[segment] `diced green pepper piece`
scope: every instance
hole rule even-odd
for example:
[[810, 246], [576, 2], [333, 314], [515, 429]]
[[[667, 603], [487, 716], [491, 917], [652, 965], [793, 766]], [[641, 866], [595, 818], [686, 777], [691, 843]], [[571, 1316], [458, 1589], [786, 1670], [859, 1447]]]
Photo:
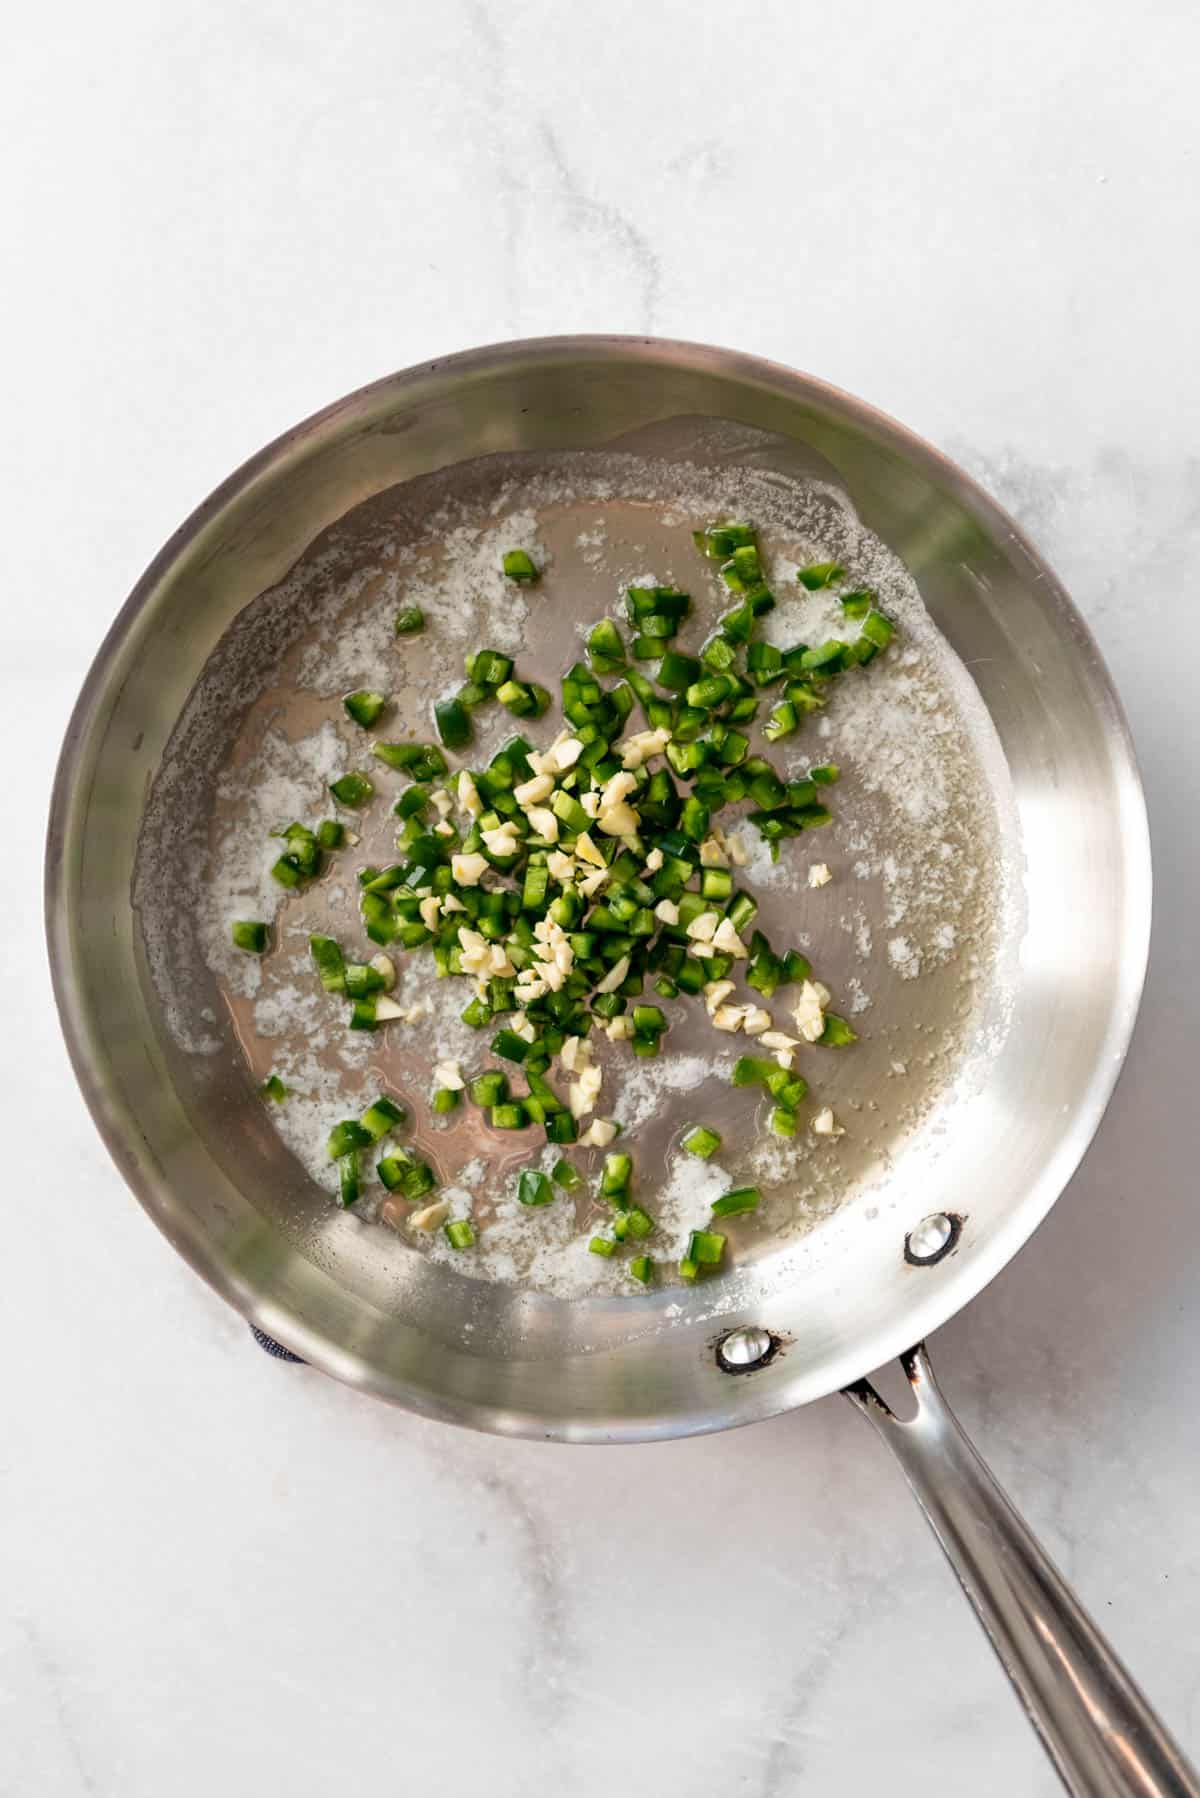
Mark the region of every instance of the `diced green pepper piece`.
[[734, 929], [740, 934], [744, 934], [746, 928], [755, 918], [758, 908], [757, 901], [749, 894], [739, 891], [734, 897], [727, 909], [727, 916]]
[[674, 691], [683, 692], [701, 677], [702, 665], [696, 657], [669, 649], [662, 657], [657, 676], [660, 685]]
[[729, 698], [734, 690], [734, 685], [728, 676], [720, 673], [712, 673], [701, 677], [688, 686], [685, 697], [688, 707], [711, 710]]
[[464, 1250], [474, 1245], [476, 1240], [473, 1226], [469, 1220], [456, 1220], [445, 1223], [444, 1233], [451, 1246], [457, 1250]]
[[623, 639], [615, 622], [607, 617], [598, 621], [593, 627], [587, 638], [587, 652], [594, 671], [599, 674], [610, 674], [623, 670], [625, 663], [625, 651]]
[[749, 795], [755, 804], [762, 809], [769, 810], [784, 804], [788, 796], [786, 784], [771, 770], [769, 769], [754, 776], [750, 783]]
[[681, 992], [693, 996], [698, 995], [711, 978], [707, 970], [707, 958], [688, 958], [679, 969], [675, 977]]
[[796, 708], [790, 701], [784, 701], [777, 704], [772, 710], [763, 726], [763, 734], [766, 740], [773, 743], [797, 730], [799, 720]]
[[629, 1265], [629, 1271], [630, 1275], [644, 1285], [648, 1285], [652, 1282], [654, 1274], [654, 1262], [650, 1257], [643, 1255], [632, 1259]]
[[732, 1190], [715, 1201], [712, 1206], [712, 1215], [718, 1217], [727, 1217], [741, 1214], [755, 1210], [761, 1202], [761, 1194], [758, 1188], [752, 1186]]
[[472, 1101], [484, 1110], [507, 1101], [509, 1094], [509, 1087], [507, 1077], [504, 1073], [497, 1071], [489, 1071], [478, 1076], [470, 1082], [469, 1090]]
[[403, 608], [395, 615], [395, 634], [399, 636], [418, 633], [424, 629], [425, 623], [424, 612], [416, 605]]
[[[367, 869], [360, 871], [360, 879], [366, 892], [376, 894], [390, 893], [406, 884], [407, 872], [406, 865], [401, 863], [392, 863], [382, 870]], [[414, 916], [416, 903], [415, 898], [412, 902], [414, 908]]]
[[316, 835], [319, 848], [325, 851], [331, 851], [342, 847], [346, 830], [341, 822], [335, 819], [325, 819], [319, 824]]
[[824, 1027], [820, 1036], [817, 1040], [820, 1045], [832, 1047], [844, 1047], [857, 1040], [856, 1033], [845, 1019], [826, 1011]]
[[846, 570], [834, 560], [809, 565], [797, 571], [797, 578], [807, 590], [816, 591], [827, 588], [843, 578]]
[[689, 1153], [706, 1160], [712, 1157], [721, 1146], [722, 1139], [719, 1133], [706, 1126], [701, 1125], [693, 1128], [682, 1140], [682, 1147]]
[[[735, 730], [724, 728], [719, 750], [719, 760], [724, 767], [735, 767], [745, 759], [749, 748], [749, 739], [743, 734]], [[739, 700], [733, 709], [742, 703]]]
[[341, 1121], [334, 1126], [328, 1137], [327, 1146], [330, 1159], [336, 1160], [351, 1151], [369, 1146], [374, 1140], [369, 1130], [357, 1120], [348, 1119]]
[[724, 636], [732, 643], [739, 644], [748, 642], [754, 627], [755, 615], [751, 605], [743, 602], [722, 615], [720, 620]]
[[341, 1156], [338, 1161], [339, 1177], [339, 1204], [344, 1208], [348, 1208], [357, 1202], [361, 1195], [360, 1160], [358, 1151], [354, 1150]]
[[528, 1055], [531, 1045], [526, 1039], [510, 1029], [504, 1027], [495, 1034], [490, 1045], [493, 1053], [501, 1058], [517, 1063], [523, 1063]]
[[286, 888], [293, 890], [303, 885], [307, 876], [292, 853], [285, 853], [276, 860], [271, 869], [272, 876], [278, 883]]
[[518, 1179], [516, 1195], [518, 1202], [528, 1207], [541, 1207], [552, 1203], [556, 1196], [552, 1184], [545, 1174], [537, 1170], [528, 1168], [522, 1171]]
[[366, 932], [373, 942], [386, 946], [394, 940], [399, 927], [390, 899], [384, 894], [366, 892], [361, 896], [360, 907]]
[[738, 548], [754, 544], [754, 527], [740, 523], [711, 524], [702, 531], [693, 532], [693, 540], [699, 550], [711, 559], [722, 561], [730, 557]]
[[504, 552], [502, 560], [503, 573], [510, 579], [519, 583], [532, 583], [538, 579], [539, 572], [529, 554], [524, 549], [515, 549]]
[[747, 653], [747, 666], [750, 677], [757, 686], [766, 686], [781, 678], [784, 672], [782, 652], [775, 646], [764, 642], [750, 643]]
[[571, 834], [580, 834], [589, 830], [592, 822], [578, 801], [569, 793], [560, 787], [555, 793], [551, 801], [551, 808], [555, 815]]
[[622, 1212], [622, 1219], [624, 1227], [624, 1235], [638, 1240], [646, 1238], [653, 1233], [655, 1226], [654, 1219], [639, 1206], [632, 1206]]
[[852, 619], [864, 619], [872, 608], [874, 595], [868, 590], [857, 590], [840, 594], [840, 604], [845, 615]]
[[871, 645], [880, 650], [886, 649], [892, 640], [895, 628], [891, 619], [880, 611], [876, 610], [869, 613], [862, 623], [861, 634]]
[[427, 786], [417, 784], [410, 787], [400, 796], [393, 809], [395, 815], [403, 819], [421, 819], [429, 803], [429, 790]]
[[472, 682], [485, 687], [497, 687], [510, 677], [514, 666], [512, 658], [488, 647], [469, 657], [468, 668]]
[[269, 946], [270, 928], [267, 923], [259, 920], [234, 920], [231, 925], [231, 938], [234, 946], [243, 951], [254, 954], [264, 954]]
[[400, 1190], [413, 1169], [414, 1164], [411, 1157], [401, 1152], [383, 1158], [377, 1165], [377, 1173], [384, 1187], [390, 1192]]
[[701, 661], [716, 674], [723, 674], [732, 669], [737, 657], [736, 649], [726, 636], [718, 634], [707, 640], [701, 651]]
[[635, 659], [645, 661], [654, 660], [663, 657], [668, 648], [669, 638], [663, 635], [655, 635], [639, 632], [632, 639], [631, 652]]
[[259, 1095], [264, 1099], [278, 1104], [284, 1102], [288, 1096], [288, 1089], [277, 1074], [272, 1073], [261, 1084], [258, 1089]]
[[629, 1154], [622, 1152], [615, 1152], [607, 1155], [600, 1185], [600, 1197], [616, 1201], [629, 1193], [632, 1177], [632, 1160]]
[[381, 991], [385, 984], [383, 975], [369, 964], [350, 963], [345, 966], [344, 975], [344, 990], [351, 999], [363, 998]]
[[806, 671], [819, 670], [828, 673], [835, 672], [843, 666], [848, 647], [843, 640], [831, 639], [816, 647], [806, 650], [800, 660], [801, 668]]
[[810, 978], [812, 970], [808, 959], [797, 950], [790, 950], [783, 956], [783, 979], [789, 983], [798, 983]]
[[534, 690], [530, 684], [510, 678], [502, 683], [496, 690], [496, 698], [514, 716], [535, 716], [539, 714], [539, 704]]
[[789, 1071], [773, 1061], [763, 1061], [760, 1065], [762, 1069], [762, 1082], [773, 1096], [779, 1098], [783, 1104], [790, 1104], [785, 1095], [794, 1078]]
[[371, 752], [392, 769], [409, 773], [413, 781], [426, 782], [447, 772], [447, 763], [439, 747], [431, 744], [375, 742]]
[[775, 956], [763, 939], [759, 936], [760, 947], [755, 951], [745, 976], [747, 984], [769, 999], [783, 982], [784, 968], [780, 958]]
[[491, 1124], [497, 1129], [510, 1130], [518, 1130], [524, 1128], [530, 1121], [525, 1107], [522, 1103], [513, 1101], [492, 1105], [489, 1116]]
[[412, 1161], [405, 1171], [401, 1185], [402, 1194], [407, 1200], [414, 1201], [437, 1187], [437, 1180], [432, 1168], [425, 1161]]
[[353, 809], [359, 809], [373, 797], [375, 790], [373, 783], [366, 775], [358, 772], [350, 772], [330, 784], [330, 790], [339, 803]]
[[691, 1232], [689, 1239], [686, 1258], [695, 1263], [699, 1267], [718, 1266], [723, 1258], [726, 1242], [725, 1235], [714, 1232], [696, 1230]]
[[545, 857], [536, 855], [531, 857], [525, 871], [522, 890], [521, 908], [527, 913], [536, 914], [545, 906], [549, 890], [549, 875]]
[[376, 1008], [377, 996], [374, 992], [364, 997], [354, 1000], [348, 1026], [353, 1031], [373, 1032], [377, 1027]]
[[566, 1191], [576, 1191], [584, 1184], [583, 1177], [575, 1167], [564, 1158], [560, 1158], [553, 1167], [551, 1176], [554, 1182], [560, 1186]]
[[439, 1087], [434, 1092], [432, 1102], [432, 1110], [439, 1115], [446, 1115], [458, 1108], [461, 1103], [462, 1095], [461, 1089], [448, 1087]]
[[387, 703], [386, 696], [379, 692], [368, 690], [360, 690], [345, 696], [343, 702], [345, 710], [352, 720], [364, 728], [370, 728], [382, 713]]
[[616, 1244], [613, 1240], [594, 1235], [590, 1240], [588, 1245], [590, 1253], [609, 1259], [615, 1252]]
[[297, 822], [291, 824], [281, 833], [287, 841], [286, 858], [298, 871], [305, 880], [312, 877], [320, 871], [320, 851], [316, 835], [306, 826]]
[[[798, 715], [808, 715], [822, 708], [825, 703], [824, 697], [808, 680], [790, 679], [785, 689], [785, 699], [795, 707]], [[797, 667], [808, 652], [806, 648], [802, 648], [797, 659]]]
[[744, 1055], [737, 1058], [731, 1072], [731, 1083], [737, 1088], [761, 1083], [773, 1073], [782, 1072], [772, 1060]]
[[646, 621], [652, 619], [667, 620], [677, 626], [691, 609], [688, 595], [678, 590], [659, 586], [646, 587], [631, 587], [627, 589], [626, 601], [627, 613], [631, 622], [642, 628]]
[[404, 1121], [406, 1114], [403, 1107], [386, 1095], [380, 1095], [363, 1114], [361, 1119], [362, 1127], [367, 1131], [371, 1142], [377, 1142], [391, 1130]]
[[689, 796], [683, 806], [680, 818], [680, 828], [683, 834], [693, 842], [701, 842], [708, 833], [710, 818], [709, 810], [693, 796]]
[[747, 585], [751, 585], [762, 579], [762, 571], [758, 549], [754, 543], [739, 546], [735, 548], [730, 559], [741, 581]]
[[472, 730], [469, 712], [458, 698], [434, 704], [434, 717], [439, 736], [446, 747], [457, 749], [466, 745], [471, 740]]
[[775, 1091], [775, 1096], [783, 1109], [794, 1112], [807, 1094], [809, 1086], [803, 1076], [795, 1075]]

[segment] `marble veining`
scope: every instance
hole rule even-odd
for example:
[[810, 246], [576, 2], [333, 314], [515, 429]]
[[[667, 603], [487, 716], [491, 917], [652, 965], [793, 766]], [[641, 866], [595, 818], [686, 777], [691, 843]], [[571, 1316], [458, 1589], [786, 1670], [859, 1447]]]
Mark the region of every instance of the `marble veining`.
[[865, 4], [682, 8], [671, 0], [565, 7], [550, 0], [414, 0], [405, 8], [222, 0], [200, 9], [69, 4], [15, 20], [6, 43], [0, 192], [16, 220], [6, 292], [5, 649], [0, 675], [6, 865], [0, 1070], [7, 1156], [0, 1504], [0, 1795], [15, 1798], [206, 1798], [213, 1792], [317, 1798], [352, 1788], [453, 1798], [605, 1797], [746, 1798], [1051, 1798], [1058, 1788], [884, 1449], [840, 1400], [723, 1437], [634, 1449], [578, 1450], [465, 1435], [386, 1408], [258, 1354], [238, 1320], [182, 1264], [124, 1191], [77, 1096], [49, 1003], [39, 920], [43, 798], [77, 686], [120, 600], [179, 519], [243, 457], [315, 407], [390, 369], [505, 336], [581, 330], [661, 332], [771, 355], [860, 393], [948, 450], [1008, 506], [1064, 578], [1116, 672], [1146, 778], [1156, 857], [1156, 938], [1145, 1003], [1127, 1069], [1085, 1166], [1028, 1248], [932, 1345], [945, 1391], [1010, 1491], [1185, 1741], [1200, 1750], [1196, 1268], [1197, 793], [1200, 733], [1191, 618], [1200, 572], [1194, 217], [1196, 13], [1097, 0], [1086, 20], [1024, 0], [964, 17], [948, 0], [909, 13]]
[[661, 277], [659, 261], [646, 235], [616, 206], [593, 199], [582, 191], [553, 126], [546, 119], [540, 120], [539, 137], [565, 203], [565, 220], [568, 231], [594, 244], [600, 256], [606, 258], [615, 253], [619, 256], [618, 275], [623, 262], [636, 290], [635, 311], [636, 329], [649, 334], [655, 330]]

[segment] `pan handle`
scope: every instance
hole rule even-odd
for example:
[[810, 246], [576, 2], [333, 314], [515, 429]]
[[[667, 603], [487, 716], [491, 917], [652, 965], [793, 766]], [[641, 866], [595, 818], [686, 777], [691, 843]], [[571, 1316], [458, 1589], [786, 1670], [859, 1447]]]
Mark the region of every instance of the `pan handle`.
[[899, 1420], [865, 1379], [845, 1389], [845, 1396], [868, 1418], [897, 1458], [920, 1505], [1067, 1790], [1077, 1798], [1199, 1798], [1200, 1779], [982, 1461], [941, 1394], [923, 1343], [900, 1358], [918, 1404], [912, 1420]]

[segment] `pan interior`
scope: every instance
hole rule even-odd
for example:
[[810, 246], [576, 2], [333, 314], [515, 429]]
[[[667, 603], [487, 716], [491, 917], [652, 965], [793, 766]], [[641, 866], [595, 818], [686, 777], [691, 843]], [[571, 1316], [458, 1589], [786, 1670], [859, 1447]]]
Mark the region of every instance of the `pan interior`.
[[[1099, 1121], [1131, 1033], [1148, 945], [1149, 865], [1144, 806], [1122, 717], [1093, 642], [1051, 573], [991, 501], [937, 454], [858, 402], [781, 368], [701, 346], [586, 337], [496, 346], [390, 377], [291, 431], [226, 482], [166, 546], [124, 607], [84, 686], [60, 760], [47, 849], [47, 917], [56, 993], [75, 1067], [103, 1134], [140, 1201], [189, 1263], [248, 1317], [323, 1370], [429, 1414], [498, 1431], [581, 1440], [646, 1439], [746, 1422], [837, 1388], [938, 1327], [1015, 1254], [1062, 1189]], [[772, 626], [789, 642], [821, 618], [794, 594], [788, 564], [827, 549], [877, 590], [901, 627], [901, 648], [837, 691], [824, 723], [779, 746], [782, 756], [842, 763], [832, 826], [747, 874], [773, 941], [802, 945], [860, 1034], [852, 1050], [801, 1054], [802, 1069], [848, 1132], [822, 1155], [805, 1135], [791, 1167], [762, 1169], [763, 1119], [704, 1065], [673, 1090], [664, 1071], [714, 1051], [673, 1026], [660, 1070], [606, 1075], [602, 1111], [648, 1110], [633, 1139], [642, 1201], [661, 1218], [655, 1258], [669, 1265], [683, 1229], [708, 1210], [700, 1165], [680, 1171], [671, 1140], [695, 1113], [724, 1130], [724, 1175], [758, 1174], [768, 1196], [760, 1215], [731, 1228], [731, 1271], [689, 1290], [671, 1282], [631, 1294], [616, 1269], [569, 1266], [583, 1221], [559, 1200], [541, 1220], [499, 1221], [507, 1170], [493, 1159], [470, 1186], [472, 1115], [430, 1134], [425, 1074], [434, 1047], [390, 1026], [345, 1063], [302, 954], [302, 934], [354, 873], [347, 857], [326, 883], [280, 912], [283, 946], [252, 991], [218, 945], [228, 914], [267, 913], [268, 828], [325, 815], [324, 778], [351, 748], [339, 695], [366, 680], [397, 695], [389, 733], [427, 732], [437, 643], [454, 655], [511, 631], [523, 671], [554, 689], [588, 615], [611, 611], [629, 577], [674, 578], [706, 608], [717, 599], [688, 533], [710, 513], [749, 515], [762, 529], [781, 601]], [[470, 1263], [335, 1207], [317, 1147], [329, 1120], [379, 1083], [413, 1100], [420, 1143], [478, 1207], [480, 1251]], [[734, 1379], [713, 1353], [724, 1331], [743, 1322], [771, 1330], [782, 1347], [758, 1373]], [[517, 525], [548, 559], [542, 587], [513, 601], [491, 559]], [[370, 614], [419, 586], [435, 623], [410, 659]], [[934, 1211], [960, 1217], [950, 1253], [923, 1267], [905, 1257], [906, 1234]], [[254, 1092], [254, 1075], [278, 1063], [298, 1088], [279, 1129]], [[830, 886], [810, 890], [803, 872], [815, 855], [834, 870]]]
[[[799, 585], [797, 567], [836, 559], [851, 587], [870, 587], [899, 628], [891, 651], [833, 685], [826, 710], [768, 752], [787, 779], [833, 761], [842, 773], [829, 795], [834, 824], [785, 843], [775, 863], [752, 825], [739, 824], [749, 866], [733, 872], [761, 906], [756, 922], [777, 949], [801, 948], [860, 1038], [845, 1051], [804, 1046], [796, 1060], [811, 1089], [795, 1140], [771, 1133], [769, 1099], [729, 1085], [735, 1055], [762, 1046], [714, 1030], [701, 1001], [661, 1001], [671, 1027], [657, 1061], [597, 1038], [605, 1085], [596, 1112], [620, 1120], [635, 1161], [638, 1198], [658, 1222], [650, 1249], [668, 1286], [690, 1230], [709, 1224], [711, 1200], [733, 1185], [757, 1184], [762, 1208], [726, 1224], [732, 1270], [706, 1294], [717, 1311], [748, 1288], [785, 1287], [841, 1211], [878, 1221], [939, 1161], [955, 1108], [978, 1096], [1005, 1037], [1021, 922], [1016, 816], [1004, 755], [980, 696], [900, 560], [863, 524], [829, 470], [777, 436], [682, 419], [599, 452], [485, 457], [388, 489], [323, 531], [283, 580], [242, 610], [201, 673], [154, 784], [141, 833], [135, 900], [169, 1055], [206, 1099], [198, 1114], [213, 1152], [238, 1179], [253, 1160], [272, 1224], [303, 1255], [376, 1310], [510, 1352], [558, 1354], [566, 1327], [574, 1348], [646, 1331], [647, 1313], [696, 1298], [679, 1290], [647, 1300], [628, 1273], [629, 1254], [606, 1261], [587, 1251], [612, 1214], [596, 1196], [601, 1152], [567, 1151], [589, 1177], [585, 1194], [530, 1211], [513, 1196], [519, 1166], [551, 1166], [562, 1150], [492, 1129], [473, 1105], [436, 1119], [429, 1108], [433, 1063], [452, 1057], [470, 1074], [490, 1065], [489, 1036], [460, 1022], [467, 983], [436, 980], [429, 952], [398, 953], [397, 1000], [412, 1017], [371, 1035], [349, 1033], [345, 1000], [323, 992], [308, 954], [309, 932], [329, 933], [365, 958], [355, 869], [395, 860], [393, 800], [407, 782], [370, 762], [371, 737], [432, 739], [431, 703], [462, 683], [463, 657], [486, 645], [516, 656], [519, 675], [556, 688], [595, 619], [622, 616], [626, 585], [662, 581], [692, 593], [694, 612], [678, 643], [696, 650], [731, 600], [690, 534], [711, 518], [745, 517], [757, 526], [777, 607], [760, 634], [781, 646], [818, 642], [846, 628], [837, 598]], [[414, 1123], [403, 1139], [434, 1165], [455, 1216], [472, 1216], [478, 1243], [462, 1255], [443, 1238], [380, 1222], [387, 1192], [373, 1184], [352, 1214], [337, 1209], [326, 1138], [335, 1119], [359, 1115], [379, 1090], [401, 1098]], [[285, 895], [269, 876], [280, 827], [329, 814], [328, 780], [366, 766], [380, 791], [366, 812], [345, 820], [362, 839], [301, 895]], [[475, 713], [476, 741], [451, 763], [481, 766], [519, 724], [495, 704]], [[273, 918], [278, 948], [261, 962], [229, 944], [234, 917]], [[373, 734], [346, 718], [341, 696], [363, 686], [388, 692], [392, 706]], [[526, 546], [546, 572], [536, 588], [518, 590], [499, 573], [502, 551]], [[721, 1131], [722, 1151], [706, 1166], [679, 1148], [686, 1126], [702, 1121]], [[424, 634], [396, 639], [395, 612], [416, 603], [427, 613]], [[263, 1109], [253, 1093], [272, 1071], [290, 1088], [285, 1105]], [[794, 986], [766, 1001], [776, 1027], [793, 1033]], [[570, 1325], [528, 1330], [529, 1311], [573, 1305]], [[558, 705], [524, 733], [542, 747], [557, 729]], [[827, 1105], [845, 1135], [822, 1139], [810, 1122]], [[446, 1281], [469, 1296], [448, 1311]], [[816, 865], [829, 866], [829, 885], [808, 884]], [[605, 1318], [600, 1338], [590, 1336], [588, 1310]]]

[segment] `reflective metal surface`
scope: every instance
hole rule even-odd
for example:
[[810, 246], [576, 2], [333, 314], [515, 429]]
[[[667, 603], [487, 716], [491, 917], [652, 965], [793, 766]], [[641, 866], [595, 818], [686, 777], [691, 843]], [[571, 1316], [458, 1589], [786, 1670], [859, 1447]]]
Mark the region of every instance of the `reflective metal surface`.
[[[979, 1290], [1030, 1235], [1069, 1177], [1099, 1121], [1129, 1039], [1143, 975], [1149, 922], [1149, 859], [1141, 791], [1120, 710], [1091, 638], [1052, 575], [997, 506], [933, 450], [848, 396], [767, 363], [701, 347], [623, 339], [559, 339], [498, 346], [402, 373], [348, 398], [286, 435], [230, 479], [172, 539], [130, 597], [94, 665], [67, 734], [53, 804], [47, 862], [48, 931], [58, 1001], [79, 1080], [114, 1156], [142, 1203], [188, 1261], [253, 1322], [325, 1372], [426, 1413], [494, 1431], [578, 1440], [635, 1440], [714, 1429], [762, 1417], [842, 1387], [934, 1329]], [[1008, 759], [1024, 849], [1027, 916], [1010, 1034], [936, 1168], [880, 1208], [850, 1202], [805, 1239], [780, 1280], [765, 1262], [696, 1293], [571, 1302], [504, 1296], [445, 1271], [435, 1323], [406, 1314], [403, 1293], [354, 1290], [276, 1219], [281, 1153], [252, 1100], [215, 1099], [164, 1047], [129, 905], [130, 874], [146, 788], [197, 673], [241, 608], [282, 576], [317, 534], [355, 505], [397, 482], [492, 451], [596, 447], [660, 420], [718, 417], [776, 433], [811, 451], [846, 491], [863, 520], [909, 564], [932, 614], [975, 678]], [[718, 1366], [713, 1344], [743, 1323], [770, 1331], [783, 1345], [767, 1363], [736, 1379]], [[913, 1265], [905, 1238], [934, 1213], [963, 1217], [960, 1236], [936, 1264]]]
[[984, 1465], [942, 1395], [923, 1346], [902, 1357], [917, 1408], [911, 1419], [899, 1420], [866, 1381], [847, 1391], [847, 1396], [870, 1419], [899, 1462], [918, 1501], [1068, 1791], [1077, 1798], [1197, 1798], [1199, 1779], [1132, 1679]]

